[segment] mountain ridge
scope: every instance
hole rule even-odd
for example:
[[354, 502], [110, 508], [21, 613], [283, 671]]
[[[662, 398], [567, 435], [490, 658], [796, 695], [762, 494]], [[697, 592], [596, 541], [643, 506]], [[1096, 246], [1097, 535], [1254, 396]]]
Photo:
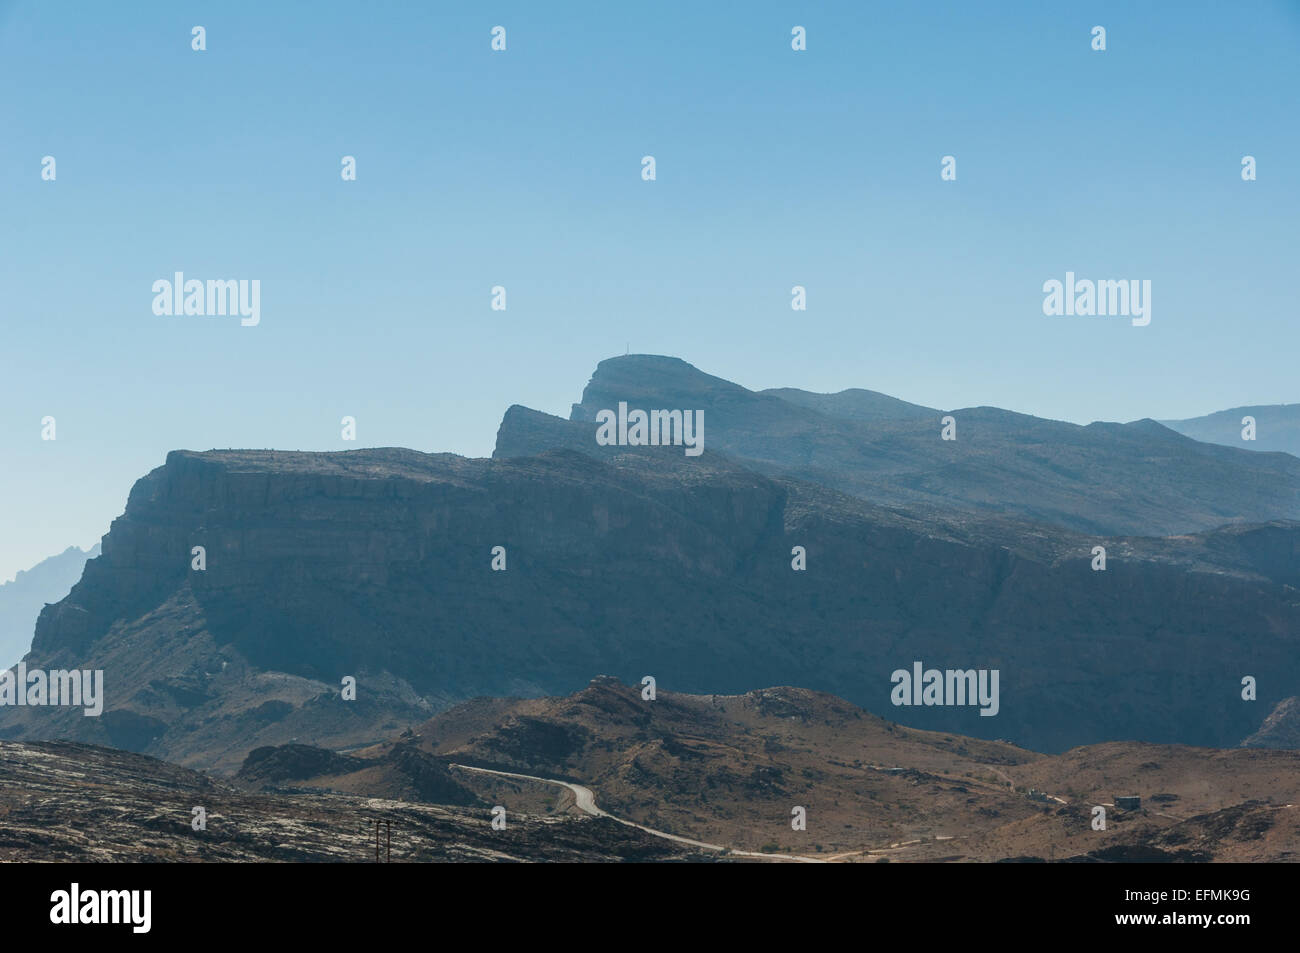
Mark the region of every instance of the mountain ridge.
[[[988, 407], [964, 408], [925, 418], [928, 409], [906, 403], [902, 417], [885, 418], [873, 396], [870, 420], [857, 411], [841, 417], [826, 412], [828, 402], [782, 399], [775, 390], [757, 392], [698, 370], [681, 359], [647, 355], [629, 355], [601, 360], [567, 421], [514, 405], [505, 411], [493, 458], [535, 454], [558, 445], [594, 455], [641, 452], [649, 448], [597, 446], [594, 438], [596, 413], [626, 403], [629, 407], [703, 410], [704, 447], [769, 476], [788, 476], [934, 517], [958, 507], [976, 515], [1020, 517], [1082, 532], [1124, 535], [1168, 535], [1212, 529], [1228, 523], [1300, 518], [1300, 459], [1198, 442], [1149, 419], [1126, 424], [1098, 422], [1084, 426]], [[941, 420], [950, 416], [956, 421], [956, 440], [942, 440]]]

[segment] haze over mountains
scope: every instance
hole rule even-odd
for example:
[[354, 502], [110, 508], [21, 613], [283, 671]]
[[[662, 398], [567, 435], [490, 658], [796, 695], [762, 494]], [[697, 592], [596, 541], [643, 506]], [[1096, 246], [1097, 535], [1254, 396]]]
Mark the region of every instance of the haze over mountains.
[[96, 544], [86, 551], [72, 545], [62, 553], [44, 560], [29, 570], [18, 572], [14, 580], [0, 585], [0, 669], [12, 666], [29, 650], [37, 618], [44, 605], [56, 602], [65, 596], [80, 577], [86, 561], [99, 556], [100, 546]]
[[[1300, 404], [1240, 406], [1196, 418], [1162, 421], [1165, 426], [1199, 441], [1252, 450], [1282, 452], [1300, 456]], [[1253, 417], [1256, 425], [1254, 440], [1244, 440], [1242, 419], [1248, 416]]]
[[[69, 597], [41, 613], [29, 666], [105, 669], [107, 701], [100, 719], [70, 709], [0, 708], [0, 738], [76, 738], [233, 773], [255, 747], [293, 743], [335, 748], [375, 742], [472, 696], [566, 695], [603, 671], [633, 683], [649, 673], [668, 691], [735, 694], [782, 683], [828, 692], [906, 725], [1011, 742], [1045, 752], [1119, 739], [1234, 747], [1300, 687], [1300, 459], [1196, 442], [1152, 421], [1082, 427], [986, 408], [955, 411], [957, 441], [940, 440], [940, 412], [862, 390], [833, 395], [746, 390], [671, 358], [631, 356], [601, 362], [569, 421], [516, 406], [506, 411], [490, 461], [388, 448], [332, 453], [177, 451], [133, 488], [127, 506]], [[687, 458], [680, 447], [599, 447], [594, 440], [596, 413], [624, 402], [634, 407], [703, 410], [705, 454]], [[1000, 671], [999, 714], [984, 718], [974, 706], [893, 706], [891, 673], [920, 661], [926, 668]], [[341, 679], [358, 678], [357, 701], [340, 700]], [[1258, 679], [1258, 700], [1242, 700], [1243, 677]], [[192, 547], [206, 547], [206, 570], [191, 570]], [[492, 571], [494, 546], [506, 548], [507, 571]], [[1096, 545], [1107, 549], [1106, 571], [1091, 570]], [[792, 569], [793, 547], [806, 549], [807, 571]]]
[[956, 440], [940, 440], [942, 412], [909, 404], [865, 390], [822, 396], [793, 390], [755, 392], [707, 374], [676, 358], [634, 355], [601, 361], [569, 418], [583, 427], [566, 427], [561, 419], [512, 407], [503, 420], [494, 457], [529, 455], [558, 445], [594, 453], [592, 434], [597, 411], [626, 402], [630, 408], [695, 408], [704, 410], [706, 449], [726, 455], [764, 473], [818, 483], [884, 505], [905, 507], [911, 512], [952, 519], [955, 512], [1030, 519], [1091, 534], [1162, 535], [1210, 530], [1229, 522], [1300, 518], [1300, 459], [1288, 455], [1258, 454], [1197, 442], [1148, 419], [1128, 424], [1096, 423], [1082, 426], [985, 407], [948, 411], [956, 420]]

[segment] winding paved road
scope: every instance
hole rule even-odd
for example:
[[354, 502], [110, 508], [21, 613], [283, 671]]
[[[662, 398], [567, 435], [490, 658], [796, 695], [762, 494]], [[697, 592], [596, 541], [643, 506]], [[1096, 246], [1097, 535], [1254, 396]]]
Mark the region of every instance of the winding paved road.
[[[880, 847], [855, 850], [820, 858], [801, 855], [773, 854], [739, 850], [667, 833], [614, 816], [603, 810], [596, 804], [593, 790], [584, 786], [559, 780], [451, 763], [452, 768], [560, 786], [573, 793], [578, 808], [588, 815], [609, 818], [616, 822], [674, 842], [712, 851], [726, 851], [732, 856], [748, 857], [768, 861], [784, 861], [810, 863], [836, 862], [849, 857], [891, 854], [908, 849], [923, 842], [919, 839], [896, 842]], [[909, 769], [902, 767], [868, 764], [866, 768], [887, 772], [901, 772]], [[993, 765], [985, 765], [1006, 781], [1014, 790], [1015, 780]], [[942, 775], [934, 775], [943, 779], [968, 784], [977, 783], [968, 778], [952, 778]], [[1069, 804], [1065, 799], [1043, 792], [1045, 797], [1062, 804]], [[938, 835], [933, 839], [940, 841], [959, 839], [951, 835]]]
[[766, 861], [816, 863], [827, 863], [825, 859], [798, 855], [765, 853], [739, 850], [667, 833], [617, 817], [602, 810], [596, 805], [594, 794], [588, 787], [559, 780], [451, 763], [452, 768], [560, 786], [573, 793], [578, 808], [591, 816], [608, 818], [618, 823], [670, 841], [707, 850], [728, 852], [732, 856], [746, 857]]

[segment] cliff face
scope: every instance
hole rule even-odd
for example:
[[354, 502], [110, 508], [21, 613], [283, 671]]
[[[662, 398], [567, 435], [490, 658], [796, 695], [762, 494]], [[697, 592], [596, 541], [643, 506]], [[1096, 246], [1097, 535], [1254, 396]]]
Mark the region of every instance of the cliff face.
[[[781, 682], [834, 693], [894, 720], [1049, 750], [1118, 737], [1226, 746], [1255, 730], [1259, 714], [1300, 684], [1300, 607], [1294, 589], [1300, 528], [1286, 522], [1170, 540], [1111, 540], [1107, 572], [1089, 570], [1090, 537], [969, 521], [947, 525], [889, 511], [812, 485], [758, 475], [712, 453], [688, 460], [676, 449], [595, 458], [565, 450], [490, 462], [397, 449], [341, 453], [177, 452], [140, 482], [71, 595], [40, 614], [29, 668], [103, 668], [107, 709], [100, 719], [62, 708], [0, 708], [0, 737], [67, 738], [126, 747], [190, 764], [233, 770], [254, 747], [291, 742], [335, 747], [377, 740], [473, 695], [564, 694], [606, 671], [636, 684], [647, 673], [677, 692], [741, 692]], [[919, 659], [927, 668], [1000, 669], [1000, 712], [983, 718], [974, 707], [893, 707], [890, 675]], [[1243, 675], [1259, 678], [1260, 707], [1239, 700]], [[350, 674], [358, 679], [357, 701], [342, 701], [339, 682]], [[795, 544], [807, 548], [807, 571], [790, 569]], [[191, 570], [193, 546], [206, 547], [206, 571]], [[491, 570], [493, 546], [506, 547], [506, 571]]]

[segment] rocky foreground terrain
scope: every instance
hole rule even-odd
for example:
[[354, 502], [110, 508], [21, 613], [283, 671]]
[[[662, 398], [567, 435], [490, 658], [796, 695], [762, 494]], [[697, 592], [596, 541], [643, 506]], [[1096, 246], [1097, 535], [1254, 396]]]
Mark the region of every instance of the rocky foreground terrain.
[[[297, 743], [256, 749], [233, 777], [221, 778], [124, 751], [68, 742], [0, 743], [0, 860], [173, 861], [374, 861], [375, 823], [380, 824], [381, 858], [396, 861], [821, 861], [834, 862], [1147, 861], [1300, 861], [1300, 752], [1110, 742], [1048, 757], [1010, 744], [901, 727], [830, 695], [778, 687], [732, 696], [659, 693], [653, 701], [615, 679], [602, 676], [581, 692], [563, 698], [473, 700], [380, 744], [340, 752]], [[506, 811], [507, 827], [494, 831], [491, 817], [498, 806]], [[206, 830], [193, 830], [194, 807], [205, 808]], [[1093, 829], [1096, 807], [1106, 808], [1106, 830]], [[807, 829], [793, 829], [791, 811], [803, 809]], [[1121, 810], [1117, 801], [1135, 795], [1141, 806]]]
[[[250, 794], [198, 772], [132, 753], [81, 744], [0, 742], [0, 861], [103, 861], [122, 862], [213, 861], [375, 862], [376, 821], [380, 826], [381, 860], [394, 862], [629, 861], [713, 860], [717, 857], [607, 820], [585, 816], [508, 814], [506, 830], [493, 830], [489, 806], [459, 807], [330, 794]], [[192, 830], [193, 807], [206, 809], [206, 830]]]

